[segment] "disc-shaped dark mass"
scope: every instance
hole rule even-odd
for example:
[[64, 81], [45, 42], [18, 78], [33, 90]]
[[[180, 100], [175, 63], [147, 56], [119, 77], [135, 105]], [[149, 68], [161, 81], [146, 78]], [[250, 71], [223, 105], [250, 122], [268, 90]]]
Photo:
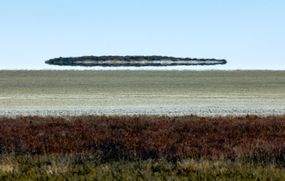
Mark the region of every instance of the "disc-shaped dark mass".
[[173, 66], [184, 65], [188, 66], [201, 65], [222, 65], [228, 62], [224, 59], [213, 59], [206, 58], [202, 59], [194, 58], [182, 58], [162, 56], [83, 56], [81, 57], [68, 57], [64, 58], [62, 57], [51, 59], [46, 61], [46, 63], [51, 65], [70, 66], [101, 66], [106, 67], [131, 66], [139, 67], [142, 66]]

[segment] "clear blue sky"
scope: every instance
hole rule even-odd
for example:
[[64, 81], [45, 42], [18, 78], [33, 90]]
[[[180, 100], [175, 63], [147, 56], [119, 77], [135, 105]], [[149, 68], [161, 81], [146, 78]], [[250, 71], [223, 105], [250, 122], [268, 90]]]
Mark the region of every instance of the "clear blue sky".
[[210, 58], [225, 58], [230, 62], [224, 69], [285, 69], [285, 0], [175, 0], [39, 0], [0, 0], [0, 69], [11, 69], [15, 68], [32, 69], [49, 68], [43, 63], [47, 59], [62, 56], [105, 55], [161, 55], [185, 57]]

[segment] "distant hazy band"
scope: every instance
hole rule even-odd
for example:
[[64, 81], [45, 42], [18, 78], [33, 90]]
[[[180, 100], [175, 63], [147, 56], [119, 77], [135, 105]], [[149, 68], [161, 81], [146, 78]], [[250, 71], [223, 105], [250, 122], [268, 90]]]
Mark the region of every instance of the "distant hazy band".
[[138, 67], [143, 66], [170, 66], [187, 65], [191, 66], [198, 65], [222, 65], [227, 63], [227, 61], [223, 59], [208, 59], [186, 58], [182, 58], [162, 56], [85, 56], [81, 57], [67, 57], [65, 58], [61, 57], [48, 60], [44, 63], [52, 65], [73, 66], [117, 66], [134, 66]]

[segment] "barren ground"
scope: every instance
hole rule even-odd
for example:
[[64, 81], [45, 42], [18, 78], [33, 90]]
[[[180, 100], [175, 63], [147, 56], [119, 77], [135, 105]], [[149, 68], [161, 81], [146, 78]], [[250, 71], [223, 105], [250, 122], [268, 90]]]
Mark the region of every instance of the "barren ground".
[[220, 115], [243, 115], [247, 114], [264, 115], [280, 115], [285, 114], [285, 71], [0, 71], [0, 116], [29, 115], [71, 115], [94, 114], [121, 115], [144, 114], [167, 115], [187, 115], [191, 114], [207, 116]]

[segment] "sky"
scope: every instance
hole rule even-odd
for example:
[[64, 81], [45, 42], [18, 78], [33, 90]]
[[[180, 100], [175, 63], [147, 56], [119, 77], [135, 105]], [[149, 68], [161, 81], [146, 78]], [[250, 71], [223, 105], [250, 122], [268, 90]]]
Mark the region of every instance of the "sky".
[[0, 0], [0, 69], [53, 69], [57, 67], [43, 64], [45, 60], [57, 57], [83, 56], [88, 55], [158, 55], [182, 57], [227, 59], [229, 63], [225, 66], [209, 67], [209, 69], [274, 69], [285, 70], [285, 0], [175, 0], [40, 0]]

